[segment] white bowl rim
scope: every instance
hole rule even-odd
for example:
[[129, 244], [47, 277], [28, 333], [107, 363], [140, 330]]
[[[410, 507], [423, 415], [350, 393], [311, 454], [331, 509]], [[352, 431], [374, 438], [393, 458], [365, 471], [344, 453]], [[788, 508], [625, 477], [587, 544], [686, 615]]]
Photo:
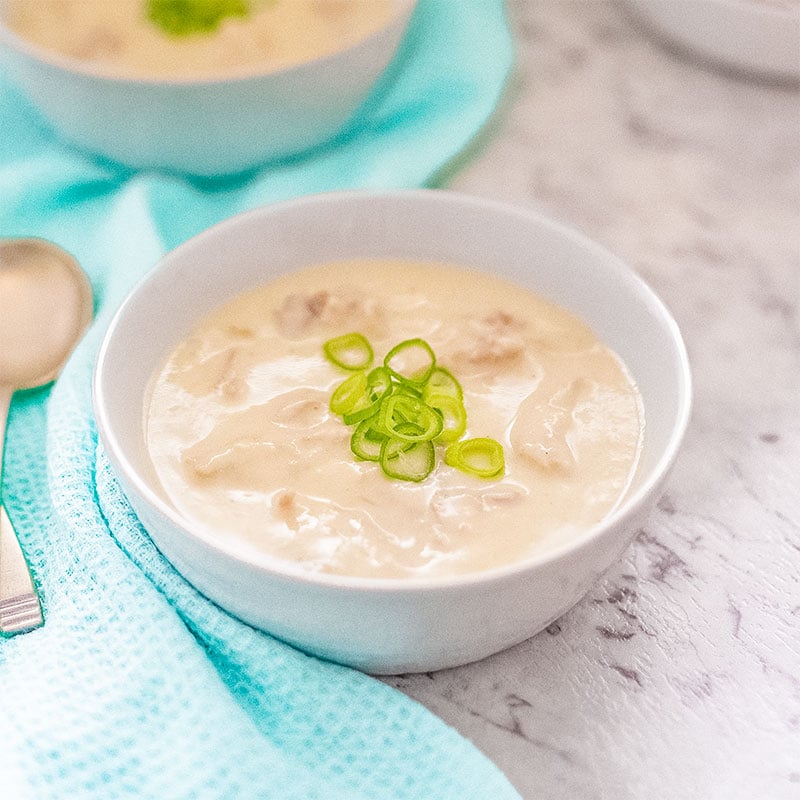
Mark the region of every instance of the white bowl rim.
[[369, 45], [400, 20], [409, 21], [419, 0], [393, 0], [394, 5], [389, 20], [376, 30], [344, 47], [322, 56], [281, 67], [265, 69], [249, 68], [217, 77], [167, 76], [130, 76], [105, 69], [100, 65], [63, 55], [30, 42], [11, 29], [5, 22], [2, 12], [3, 4], [0, 0], [0, 45], [4, 44], [33, 60], [77, 76], [125, 86], [194, 87], [216, 86], [222, 84], [241, 83], [300, 73], [318, 65], [327, 65], [346, 57], [350, 54]]
[[[441, 189], [406, 189], [383, 191], [357, 189], [313, 194], [259, 207], [235, 215], [206, 229], [169, 252], [136, 284], [113, 315], [96, 358], [92, 386], [92, 401], [98, 433], [114, 470], [121, 470], [126, 480], [141, 497], [187, 536], [198, 539], [205, 545], [229, 558], [284, 580], [313, 586], [382, 593], [440, 590], [497, 582], [565, 558], [643, 508], [672, 467], [680, 448], [691, 416], [692, 380], [688, 354], [677, 323], [663, 302], [642, 278], [609, 250], [576, 229], [532, 210], [503, 202]], [[635, 492], [625, 498], [609, 516], [560, 544], [495, 568], [453, 575], [392, 578], [365, 577], [312, 572], [295, 563], [284, 561], [254, 549], [237, 547], [235, 543], [190, 527], [191, 523], [163, 500], [131, 464], [117, 438], [106, 412], [102, 387], [106, 353], [129, 304], [166, 262], [178, 258], [183, 250], [193, 249], [204, 240], [249, 218], [289, 211], [292, 207], [318, 203], [337, 203], [363, 197], [466, 204], [502, 214], [516, 214], [567, 237], [604, 260], [607, 267], [634, 285], [650, 308], [658, 312], [676, 350], [680, 372], [678, 379], [680, 390], [676, 415], [668, 441], [657, 461]]]

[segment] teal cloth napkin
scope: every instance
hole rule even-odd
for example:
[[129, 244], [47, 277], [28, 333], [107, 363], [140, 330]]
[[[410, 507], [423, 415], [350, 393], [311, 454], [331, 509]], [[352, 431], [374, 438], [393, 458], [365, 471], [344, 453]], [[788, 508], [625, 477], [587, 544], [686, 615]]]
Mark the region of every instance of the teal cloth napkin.
[[246, 208], [310, 192], [357, 187], [413, 187], [427, 184], [468, 143], [494, 109], [512, 64], [512, 45], [501, 0], [421, 0], [408, 35], [390, 73], [369, 99], [356, 123], [334, 143], [298, 159], [270, 165], [250, 175], [225, 181], [191, 181], [154, 172], [135, 172], [93, 159], [59, 143], [5, 74], [0, 75], [0, 236], [45, 236], [70, 250], [89, 272], [96, 293], [97, 319], [53, 388], [16, 394], [9, 419], [4, 496], [42, 592], [46, 623], [40, 630], [0, 641], [0, 796], [15, 800], [47, 798], [259, 798], [347, 800], [470, 798], [501, 800], [518, 796], [501, 773], [466, 740], [416, 703], [371, 677], [312, 658], [234, 619], [197, 593], [159, 554], [128, 505], [98, 447], [89, 401], [93, 360], [109, 319], [129, 289], [166, 251], [211, 224]]

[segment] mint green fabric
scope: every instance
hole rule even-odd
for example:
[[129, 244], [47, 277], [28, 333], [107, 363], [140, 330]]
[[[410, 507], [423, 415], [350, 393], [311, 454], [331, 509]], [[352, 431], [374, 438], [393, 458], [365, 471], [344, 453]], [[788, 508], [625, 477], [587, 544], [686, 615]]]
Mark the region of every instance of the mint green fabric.
[[496, 106], [512, 62], [512, 47], [501, 0], [421, 0], [400, 55], [349, 131], [332, 144], [291, 162], [272, 164], [236, 180], [194, 182], [153, 172], [135, 172], [93, 159], [59, 143], [4, 72], [0, 77], [0, 236], [34, 235], [49, 238], [72, 252], [89, 272], [96, 294], [98, 316], [54, 387], [17, 394], [12, 405], [6, 450], [4, 498], [42, 592], [46, 626], [36, 631], [0, 641], [0, 796], [11, 799], [70, 798], [259, 798], [347, 800], [459, 799], [501, 800], [518, 796], [498, 770], [468, 742], [420, 706], [371, 677], [305, 655], [236, 620], [203, 598], [161, 557], [131, 511], [98, 447], [89, 401], [93, 359], [111, 315], [131, 286], [170, 248], [230, 214], [268, 202], [317, 191], [359, 187], [410, 187], [426, 185], [472, 138]]

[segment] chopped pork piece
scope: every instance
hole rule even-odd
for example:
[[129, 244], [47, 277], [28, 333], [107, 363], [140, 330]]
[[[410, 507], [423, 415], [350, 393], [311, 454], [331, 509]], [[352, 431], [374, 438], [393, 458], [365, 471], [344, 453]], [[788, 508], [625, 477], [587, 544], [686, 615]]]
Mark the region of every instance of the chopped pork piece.
[[320, 332], [340, 332], [345, 328], [361, 331], [366, 334], [380, 334], [385, 328], [382, 310], [376, 301], [351, 292], [331, 293], [325, 290], [309, 294], [296, 293], [288, 295], [275, 315], [279, 332], [290, 339], [302, 339]]
[[490, 369], [499, 369], [513, 365], [521, 358], [525, 350], [525, 341], [523, 337], [524, 323], [506, 312], [498, 310], [480, 319], [471, 321], [458, 344], [458, 348], [452, 356], [460, 368], [470, 371]]
[[246, 396], [248, 389], [246, 370], [241, 363], [241, 349], [232, 347], [226, 354], [218, 384], [219, 390], [224, 398], [232, 402], [239, 401]]
[[277, 492], [273, 495], [272, 504], [278, 518], [285, 522], [291, 528], [296, 529], [299, 515], [301, 509], [297, 505], [295, 492], [283, 489]]
[[317, 292], [311, 295], [303, 294], [292, 294], [287, 296], [276, 315], [277, 324], [280, 333], [290, 339], [299, 339], [309, 335], [314, 323], [318, 321], [329, 298], [328, 292]]

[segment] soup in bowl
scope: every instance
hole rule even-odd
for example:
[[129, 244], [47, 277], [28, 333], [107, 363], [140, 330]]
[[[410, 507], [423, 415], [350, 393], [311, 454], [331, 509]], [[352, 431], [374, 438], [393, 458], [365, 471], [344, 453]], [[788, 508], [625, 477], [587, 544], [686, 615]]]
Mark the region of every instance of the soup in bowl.
[[189, 0], [53, 0], [6, 0], [5, 22], [11, 31], [29, 44], [60, 57], [93, 66], [108, 74], [121, 77], [152, 79], [164, 78], [217, 79], [246, 73], [272, 71], [307, 62], [343, 50], [377, 32], [389, 22], [393, 10], [391, 0], [193, 0]]
[[573, 605], [627, 545], [656, 499], [679, 446], [689, 413], [690, 383], [685, 351], [674, 321], [652, 292], [616, 258], [572, 231], [527, 212], [445, 192], [324, 194], [250, 212], [211, 229], [175, 250], [130, 294], [108, 331], [96, 368], [95, 405], [100, 437], [128, 497], [158, 547], [194, 585], [233, 614], [311, 653], [377, 673], [436, 669], [478, 659], [531, 636]]
[[147, 448], [167, 498], [195, 526], [313, 571], [363, 577], [430, 577], [462, 574], [505, 566], [602, 521], [622, 499], [634, 475], [644, 440], [645, 420], [638, 391], [624, 364], [576, 317], [525, 289], [485, 273], [450, 264], [392, 259], [338, 261], [304, 268], [238, 296], [202, 320], [175, 348], [153, 381], [145, 411]]

